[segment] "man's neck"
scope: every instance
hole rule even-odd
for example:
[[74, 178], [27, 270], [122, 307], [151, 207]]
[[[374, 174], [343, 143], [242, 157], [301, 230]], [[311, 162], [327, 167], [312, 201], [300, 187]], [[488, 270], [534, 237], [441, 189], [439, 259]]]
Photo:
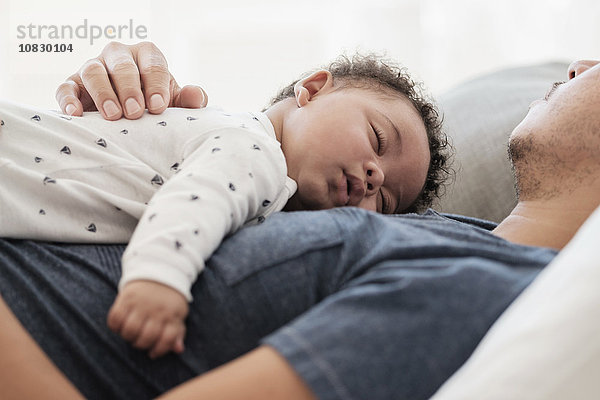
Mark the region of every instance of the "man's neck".
[[572, 192], [569, 196], [560, 196], [551, 200], [536, 200], [520, 201], [508, 217], [501, 222], [493, 232], [496, 235], [512, 242], [528, 245], [554, 248], [560, 250], [568, 243], [589, 216], [598, 206], [598, 192], [594, 193], [580, 193], [575, 197]]

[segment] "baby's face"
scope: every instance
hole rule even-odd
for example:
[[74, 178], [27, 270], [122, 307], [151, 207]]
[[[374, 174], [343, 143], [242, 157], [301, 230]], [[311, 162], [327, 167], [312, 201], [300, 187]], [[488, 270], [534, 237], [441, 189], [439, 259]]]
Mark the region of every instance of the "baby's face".
[[343, 206], [355, 206], [384, 213], [401, 212], [410, 206], [417, 198], [425, 183], [430, 157], [425, 127], [421, 118], [408, 99], [400, 96], [391, 96], [360, 88], [346, 88], [319, 93], [307, 104], [297, 109], [284, 121], [282, 147], [286, 156], [289, 176], [298, 182], [298, 190], [287, 205], [287, 209], [324, 209]]

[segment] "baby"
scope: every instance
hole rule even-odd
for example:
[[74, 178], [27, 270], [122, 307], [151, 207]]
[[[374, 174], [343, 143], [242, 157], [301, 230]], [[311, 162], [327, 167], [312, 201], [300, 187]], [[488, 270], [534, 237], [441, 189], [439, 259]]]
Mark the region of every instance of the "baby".
[[98, 113], [87, 113], [82, 117], [71, 117], [8, 102], [0, 102], [0, 176], [4, 188], [0, 193], [0, 236], [68, 242], [130, 242], [122, 258], [122, 274], [118, 295], [108, 315], [108, 326], [138, 348], [149, 349], [152, 358], [170, 351], [182, 352], [191, 286], [222, 239], [247, 224], [260, 223], [272, 213], [282, 210], [313, 210], [344, 206], [354, 206], [385, 213], [413, 211], [428, 205], [443, 179], [444, 147], [437, 110], [423, 98], [405, 71], [374, 56], [356, 56], [351, 59], [343, 57], [284, 88], [263, 113], [231, 113], [218, 109], [168, 109], [161, 115], [147, 114], [138, 120], [105, 121]]

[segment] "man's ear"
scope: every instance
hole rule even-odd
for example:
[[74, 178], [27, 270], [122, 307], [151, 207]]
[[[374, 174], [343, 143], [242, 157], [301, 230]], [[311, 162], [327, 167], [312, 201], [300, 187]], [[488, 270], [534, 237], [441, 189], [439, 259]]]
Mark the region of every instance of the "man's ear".
[[295, 96], [298, 107], [303, 107], [319, 93], [326, 91], [333, 87], [333, 78], [330, 72], [325, 70], [319, 70], [297, 82], [294, 87]]

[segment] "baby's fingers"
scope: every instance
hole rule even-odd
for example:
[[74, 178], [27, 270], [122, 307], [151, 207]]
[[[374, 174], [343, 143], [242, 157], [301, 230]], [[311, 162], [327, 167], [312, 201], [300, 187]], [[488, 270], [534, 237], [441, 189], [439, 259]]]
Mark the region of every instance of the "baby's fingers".
[[156, 358], [161, 356], [172, 350], [178, 353], [183, 352], [183, 338], [185, 335], [185, 326], [182, 321], [178, 323], [173, 323], [165, 325], [161, 336], [149, 353], [150, 358]]
[[128, 314], [122, 325], [120, 330], [118, 333], [127, 341], [132, 342], [137, 339], [144, 324], [145, 320], [137, 313], [133, 312]]
[[122, 305], [122, 303], [118, 301], [118, 297], [117, 300], [112, 306], [107, 316], [107, 324], [110, 329], [115, 333], [119, 333], [127, 315], [127, 312]]
[[182, 353], [184, 350], [184, 342], [185, 332], [183, 332], [175, 341], [175, 342], [172, 348], [172, 351], [178, 354]]
[[134, 347], [141, 349], [147, 349], [153, 347], [156, 343], [161, 335], [162, 331], [162, 326], [154, 320], [150, 319], [142, 327], [137, 339], [132, 343]]

